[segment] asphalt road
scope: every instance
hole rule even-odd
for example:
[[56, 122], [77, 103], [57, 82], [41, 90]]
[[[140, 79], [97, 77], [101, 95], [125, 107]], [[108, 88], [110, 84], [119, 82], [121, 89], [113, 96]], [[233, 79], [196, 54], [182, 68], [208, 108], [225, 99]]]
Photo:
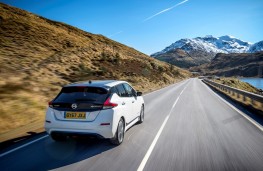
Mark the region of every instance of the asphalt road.
[[44, 138], [25, 147], [15, 151], [0, 158], [0, 167], [1, 171], [24, 170], [67, 170], [71, 171], [80, 170], [102, 171], [106, 170], [119, 171], [134, 171], [139, 169], [148, 171], [177, 170], [196, 170], [200, 171], [211, 170], [227, 170], [231, 171], [236, 170], [263, 170], [263, 132], [245, 118], [239, 113], [224, 102], [216, 95], [203, 83], [197, 79], [190, 79], [179, 83], [149, 94], [144, 96], [146, 108], [145, 115], [145, 121], [143, 124], [135, 125], [126, 132], [124, 141], [122, 145], [116, 147], [109, 144], [107, 140], [86, 139], [70, 140], [66, 142], [54, 142], [48, 137]]

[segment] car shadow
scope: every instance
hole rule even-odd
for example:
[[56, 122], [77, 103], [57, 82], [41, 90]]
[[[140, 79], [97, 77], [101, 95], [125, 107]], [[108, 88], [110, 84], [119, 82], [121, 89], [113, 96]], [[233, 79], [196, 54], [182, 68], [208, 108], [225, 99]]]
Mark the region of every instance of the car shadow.
[[40, 158], [44, 159], [43, 158], [47, 159], [48, 163], [48, 165], [44, 166], [43, 170], [47, 170], [59, 168], [68, 165], [72, 164], [85, 160], [116, 147], [115, 145], [110, 144], [109, 140], [105, 139], [92, 138], [82, 137], [78, 137], [76, 138], [71, 138], [66, 141], [62, 142], [56, 142], [52, 140], [49, 138], [50, 140], [45, 143], [45, 150], [44, 155]]
[[0, 164], [4, 170], [50, 170], [59, 168], [86, 160], [99, 154], [112, 149], [117, 146], [110, 144], [109, 140], [105, 139], [92, 138], [86, 137], [80, 137], [70, 138], [65, 141], [61, 142], [56, 142], [49, 137], [48, 137], [41, 140], [8, 155], [1, 159]]

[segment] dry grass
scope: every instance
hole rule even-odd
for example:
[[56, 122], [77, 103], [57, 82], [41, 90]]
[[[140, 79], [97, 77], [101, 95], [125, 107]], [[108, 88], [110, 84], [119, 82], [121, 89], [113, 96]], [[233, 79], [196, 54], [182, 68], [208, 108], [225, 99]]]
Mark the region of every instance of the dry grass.
[[8, 6], [0, 3], [0, 67], [0, 97], [1, 101], [0, 108], [0, 136], [9, 131], [14, 130], [26, 125], [42, 121], [44, 122], [45, 107], [47, 106], [47, 102], [53, 98], [59, 91], [62, 86], [71, 82], [86, 80], [114, 79], [130, 81], [138, 91], [148, 92], [165, 86], [183, 79], [190, 77], [190, 72], [175, 67], [171, 67], [167, 64], [156, 60], [144, 54], [124, 45], [109, 39], [101, 35], [96, 35], [88, 33], [68, 25], [43, 18], [19, 9]]
[[[225, 91], [222, 90], [216, 87], [213, 88], [215, 88], [219, 91], [226, 95], [232, 99], [246, 106], [248, 106], [258, 110], [259, 112], [260, 110], [263, 114], [263, 104], [259, 102], [243, 96], [233, 92]], [[243, 82], [235, 78], [220, 78], [220, 80], [212, 80], [214, 81], [228, 86], [243, 90], [254, 93], [258, 93], [258, 89], [249, 84], [245, 82]]]
[[226, 78], [227, 77], [222, 77], [219, 79], [213, 80], [216, 82], [232, 87], [243, 90], [254, 93], [258, 93], [259, 90], [253, 86], [248, 83], [241, 81], [238, 79], [232, 77]]

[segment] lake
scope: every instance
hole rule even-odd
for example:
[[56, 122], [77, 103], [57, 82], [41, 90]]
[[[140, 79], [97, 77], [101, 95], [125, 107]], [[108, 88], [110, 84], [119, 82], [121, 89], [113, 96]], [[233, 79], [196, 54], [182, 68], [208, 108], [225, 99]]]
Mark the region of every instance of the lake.
[[263, 78], [239, 78], [241, 81], [246, 82], [250, 84], [259, 89], [262, 89], [263, 91]]

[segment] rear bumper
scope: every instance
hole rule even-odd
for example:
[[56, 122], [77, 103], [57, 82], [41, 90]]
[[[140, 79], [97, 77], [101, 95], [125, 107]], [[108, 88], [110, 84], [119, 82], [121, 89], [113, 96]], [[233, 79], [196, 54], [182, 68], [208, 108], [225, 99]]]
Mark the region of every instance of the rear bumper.
[[[97, 116], [94, 121], [86, 121], [66, 120], [68, 121], [62, 120], [58, 120], [55, 116], [53, 109], [49, 108], [47, 109], [46, 116], [45, 129], [48, 134], [57, 133], [65, 134], [70, 135], [81, 135], [96, 136], [104, 138], [111, 138], [115, 135], [116, 130], [113, 129], [113, 115], [114, 111], [112, 110], [102, 110]], [[109, 125], [100, 125], [103, 123], [109, 123]]]

